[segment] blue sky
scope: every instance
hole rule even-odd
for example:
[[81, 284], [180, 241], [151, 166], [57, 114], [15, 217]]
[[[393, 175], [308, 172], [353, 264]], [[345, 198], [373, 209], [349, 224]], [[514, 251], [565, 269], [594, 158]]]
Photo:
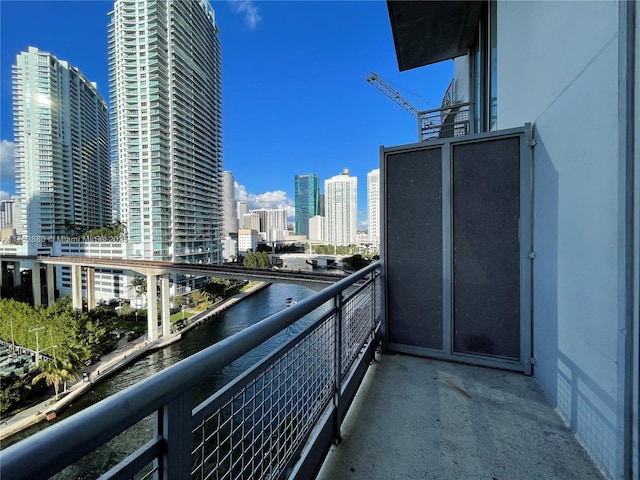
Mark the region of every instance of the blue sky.
[[[224, 169], [232, 172], [239, 186], [238, 193], [255, 207], [274, 208], [293, 205], [294, 174], [315, 172], [322, 181], [348, 168], [358, 179], [358, 207], [361, 224], [366, 220], [366, 173], [379, 166], [379, 146], [411, 143], [417, 141], [417, 120], [365, 81], [371, 70], [377, 73], [417, 107], [427, 109], [439, 104], [453, 73], [452, 61], [399, 73], [385, 1], [211, 1], [221, 33], [223, 67], [223, 111]], [[97, 82], [100, 93], [108, 101], [107, 13], [112, 9], [113, 2], [93, 1], [18, 1], [0, 0], [0, 200], [14, 193], [11, 69], [17, 53], [34, 46], [76, 66], [92, 81]]]

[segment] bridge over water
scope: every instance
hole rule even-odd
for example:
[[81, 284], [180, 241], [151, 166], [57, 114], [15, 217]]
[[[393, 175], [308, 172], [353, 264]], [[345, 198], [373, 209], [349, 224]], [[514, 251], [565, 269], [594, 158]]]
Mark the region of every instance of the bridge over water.
[[13, 285], [20, 282], [20, 263], [30, 263], [32, 267], [32, 279], [34, 304], [41, 305], [41, 267], [46, 267], [46, 290], [48, 305], [54, 303], [54, 265], [71, 266], [72, 303], [74, 308], [81, 310], [83, 297], [82, 272], [85, 271], [87, 304], [89, 309], [96, 307], [95, 284], [95, 270], [103, 268], [129, 270], [146, 276], [147, 288], [147, 308], [148, 338], [152, 341], [157, 339], [159, 335], [157, 324], [158, 311], [155, 296], [159, 284], [160, 291], [161, 335], [170, 334], [170, 294], [169, 275], [174, 274], [272, 282], [331, 284], [343, 278], [345, 274], [339, 273], [335, 274], [317, 273], [300, 270], [251, 268], [223, 265], [178, 263], [131, 259], [67, 256], [32, 256], [3, 256], [0, 260], [0, 286], [3, 280], [6, 266], [13, 263]]

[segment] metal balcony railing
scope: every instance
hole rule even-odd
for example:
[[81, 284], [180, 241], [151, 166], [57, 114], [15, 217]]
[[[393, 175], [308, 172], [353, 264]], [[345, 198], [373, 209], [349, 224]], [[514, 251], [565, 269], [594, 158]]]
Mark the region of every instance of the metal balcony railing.
[[419, 112], [420, 140], [422, 141], [434, 139], [455, 137], [467, 135], [471, 133], [472, 103], [456, 103], [452, 102], [442, 108]]
[[[0, 478], [49, 478], [117, 437], [120, 433], [152, 416], [153, 432], [138, 449], [108, 468], [101, 479], [154, 478], [234, 479], [239, 478], [312, 478], [331, 443], [340, 437], [340, 424], [375, 351], [378, 342], [381, 317], [380, 263], [376, 262], [291, 307], [287, 308], [224, 340], [2, 451], [0, 466]], [[265, 342], [274, 346], [272, 352], [197, 406], [193, 406], [193, 393], [206, 379]], [[290, 327], [304, 318], [304, 327], [288, 338]]]

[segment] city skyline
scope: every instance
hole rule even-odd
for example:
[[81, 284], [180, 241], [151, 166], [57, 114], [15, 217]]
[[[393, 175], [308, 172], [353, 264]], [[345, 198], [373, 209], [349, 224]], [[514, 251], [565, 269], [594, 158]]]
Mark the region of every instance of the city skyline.
[[[239, 8], [239, 2], [218, 2], [212, 1], [221, 33], [223, 72], [223, 169], [232, 171], [238, 184], [238, 200], [246, 200], [255, 208], [294, 208], [293, 174], [311, 170], [324, 180], [347, 166], [355, 177], [365, 178], [366, 173], [379, 165], [379, 146], [414, 142], [416, 138], [416, 120], [365, 82], [369, 71], [376, 71], [419, 107], [425, 109], [438, 106], [453, 73], [451, 62], [412, 72], [398, 72], [385, 2], [242, 2], [247, 8]], [[9, 98], [11, 65], [18, 51], [32, 45], [68, 61], [97, 83], [99, 92], [106, 98], [108, 89], [107, 37], [108, 12], [113, 9], [113, 2], [23, 2], [3, 1], [1, 5], [2, 101], [0, 200], [15, 192], [12, 157], [13, 137]], [[366, 190], [358, 191], [359, 205], [366, 206]], [[359, 213], [359, 229], [367, 225], [364, 211]], [[73, 38], [58, 34], [61, 30], [74, 31]], [[333, 33], [326, 36], [326, 25], [331, 25]], [[40, 12], [37, 16], [29, 15], [35, 8]], [[410, 92], [420, 93], [422, 100]]]

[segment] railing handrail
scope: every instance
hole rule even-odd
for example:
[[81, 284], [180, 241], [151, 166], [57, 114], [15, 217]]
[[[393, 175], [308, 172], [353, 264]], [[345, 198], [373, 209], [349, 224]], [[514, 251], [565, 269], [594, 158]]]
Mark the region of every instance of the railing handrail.
[[428, 115], [428, 114], [437, 113], [449, 110], [451, 110], [454, 108], [469, 106], [473, 103], [471, 102], [453, 102], [448, 105], [443, 107], [433, 109], [422, 111], [419, 112], [419, 116]]
[[370, 265], [331, 285], [316, 294], [258, 322], [236, 334], [221, 341], [114, 395], [75, 414], [67, 419], [1, 451], [0, 478], [34, 478], [43, 475], [42, 466], [60, 464], [56, 460], [63, 457], [68, 465], [73, 463], [142, 419], [161, 408], [183, 392], [192, 388], [203, 379], [237, 359], [345, 290], [381, 266], [377, 260]]

